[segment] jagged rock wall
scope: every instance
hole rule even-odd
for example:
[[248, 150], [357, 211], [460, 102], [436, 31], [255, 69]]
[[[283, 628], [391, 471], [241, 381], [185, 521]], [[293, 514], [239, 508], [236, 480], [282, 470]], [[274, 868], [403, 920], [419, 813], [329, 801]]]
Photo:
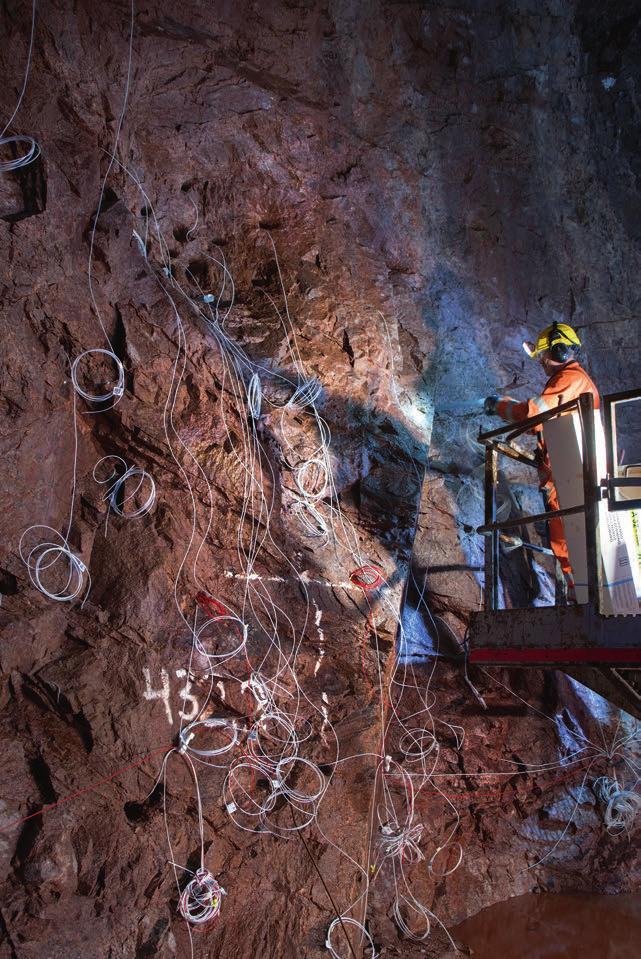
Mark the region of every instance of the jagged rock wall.
[[[429, 452], [413, 561], [415, 577], [426, 581], [432, 607], [460, 634], [479, 597], [478, 548], [460, 529], [476, 509], [470, 478], [477, 463], [466, 407], [490, 391], [528, 392], [540, 374], [520, 360], [519, 341], [555, 316], [572, 320], [584, 333], [592, 371], [604, 390], [635, 385], [639, 372], [626, 347], [638, 340], [638, 170], [634, 144], [637, 14], [634, 2], [603, 11], [594, 4], [522, 1], [487, 10], [478, 4], [338, 3], [142, 4], [136, 9], [131, 81], [118, 158], [110, 176], [96, 230], [92, 272], [97, 306], [126, 373], [126, 393], [115, 409], [92, 416], [78, 403], [77, 489], [70, 542], [90, 570], [93, 588], [83, 608], [50, 602], [32, 588], [16, 549], [22, 530], [36, 522], [64, 530], [69, 517], [74, 441], [69, 359], [105, 343], [89, 294], [87, 268], [93, 219], [121, 108], [127, 65], [128, 5], [51, 2], [39, 10], [30, 85], [15, 128], [38, 137], [44, 154], [36, 169], [2, 178], [3, 336], [2, 644], [5, 825], [75, 793], [154, 752], [147, 760], [100, 787], [3, 833], [2, 957], [190, 955], [168, 860], [160, 795], [146, 799], [182, 711], [189, 634], [174, 602], [190, 617], [198, 587], [192, 570], [191, 502], [180, 463], [195, 488], [197, 533], [206, 533], [211, 495], [213, 523], [197, 561], [198, 581], [236, 610], [245, 589], [235, 543], [243, 519], [243, 471], [233, 453], [247, 423], [211, 330], [183, 298], [184, 343], [166, 295], [154, 215], [177, 281], [194, 297], [221, 288], [221, 251], [236, 282], [236, 303], [225, 325], [229, 338], [273, 374], [295, 375], [271, 236], [275, 244], [302, 361], [325, 387], [320, 409], [332, 431], [331, 458], [341, 506], [357, 533], [359, 554], [383, 567], [390, 585], [373, 613], [378, 639], [373, 641], [368, 600], [348, 583], [355, 550], [310, 541], [291, 507], [292, 476], [283, 460], [283, 423], [275, 413], [261, 421], [261, 475], [276, 503], [267, 544], [254, 568], [301, 638], [296, 674], [310, 701], [311, 758], [332, 768], [322, 710], [325, 703], [344, 756], [380, 750], [378, 669], [392, 670], [395, 620], [408, 570], [424, 465]], [[430, 679], [436, 719], [463, 726], [468, 740], [461, 749], [444, 726], [439, 772], [451, 776], [447, 799], [431, 788], [419, 807], [428, 859], [459, 809], [464, 862], [449, 879], [436, 882], [422, 863], [410, 870], [413, 893], [448, 924], [532, 886], [616, 891], [633, 887], [639, 866], [627, 838], [605, 836], [593, 796], [580, 794], [581, 811], [564, 834], [581, 776], [565, 781], [526, 772], [526, 764], [555, 761], [572, 736], [601, 740], [593, 709], [566, 679], [511, 677], [516, 693], [560, 720], [538, 719], [489, 676], [473, 677], [491, 708], [482, 712], [456, 666], [440, 664]], [[208, 865], [228, 890], [220, 925], [195, 937], [196, 955], [323, 956], [326, 927], [335, 911], [302, 843], [243, 833], [230, 823], [220, 798], [224, 770], [201, 777]], [[363, 891], [361, 873], [331, 843], [367, 863], [375, 762], [339, 764], [307, 844], [341, 910]], [[96, 461], [110, 452], [150, 471], [158, 485], [158, 505], [141, 521], [110, 518], [105, 537], [102, 492], [91, 476]], [[177, 760], [168, 781], [168, 822], [178, 860], [193, 867], [198, 846], [192, 782]], [[30, 23], [23, 3], [3, 7], [2, 116], [13, 110]], [[388, 865], [373, 877], [369, 900], [372, 933], [386, 955], [421, 955], [392, 923], [393, 879]], [[177, 355], [187, 365], [175, 398], [175, 430], [195, 459], [170, 457], [163, 411]], [[286, 424], [297, 450], [313, 450], [314, 424], [303, 416]], [[505, 760], [517, 763], [518, 777], [493, 779], [453, 777], [506, 769]], [[199, 678], [186, 694], [201, 702], [208, 682]], [[616, 716], [600, 715], [606, 737], [614, 734]], [[144, 237], [151, 221], [146, 261], [132, 231]], [[228, 709], [245, 710], [224, 681]], [[557, 843], [552, 858], [532, 872], [528, 868]], [[266, 390], [276, 402], [281, 396], [266, 375]]]

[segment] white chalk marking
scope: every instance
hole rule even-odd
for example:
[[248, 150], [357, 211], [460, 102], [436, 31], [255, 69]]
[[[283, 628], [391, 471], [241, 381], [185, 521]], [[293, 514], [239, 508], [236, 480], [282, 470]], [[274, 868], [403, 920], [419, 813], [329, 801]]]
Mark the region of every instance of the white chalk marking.
[[146, 700], [151, 701], [158, 699], [162, 699], [169, 724], [173, 725], [173, 717], [170, 700], [170, 685], [168, 672], [162, 667], [160, 672], [161, 678], [161, 689], [152, 689], [151, 682], [150, 671], [148, 667], [143, 667], [143, 674], [145, 681], [145, 689], [142, 694]]
[[321, 736], [323, 735], [325, 729], [329, 723], [328, 709], [329, 701], [328, 697], [326, 692], [323, 692], [321, 696], [322, 701], [324, 705], [321, 706], [321, 711], [324, 718], [323, 725], [321, 729]]
[[322, 660], [325, 654], [324, 645], [324, 634], [320, 624], [322, 619], [322, 611], [313, 598], [312, 601], [316, 610], [315, 619], [315, 623], [319, 638], [320, 645], [319, 656], [316, 662], [314, 670], [314, 676], [316, 676], [320, 668]]
[[[179, 713], [179, 717], [185, 721], [189, 722], [195, 719], [199, 712], [199, 705], [196, 697], [190, 694], [192, 684], [189, 678], [187, 678], [185, 685], [182, 689], [177, 692], [183, 703], [183, 707]], [[185, 669], [177, 669], [176, 672], [177, 677], [182, 678], [186, 675]], [[192, 703], [192, 709], [187, 713], [184, 708], [188, 701]]]
[[256, 573], [242, 574], [244, 573], [237, 573], [231, 570], [225, 570], [224, 574], [226, 578], [239, 579], [245, 581], [254, 581], [278, 583], [292, 582], [296, 583], [301, 581], [307, 583], [318, 585], [327, 588], [339, 588], [350, 590], [361, 591], [361, 588], [356, 586], [350, 581], [333, 583], [325, 580], [311, 578], [304, 572], [298, 577], [266, 576], [262, 576]]

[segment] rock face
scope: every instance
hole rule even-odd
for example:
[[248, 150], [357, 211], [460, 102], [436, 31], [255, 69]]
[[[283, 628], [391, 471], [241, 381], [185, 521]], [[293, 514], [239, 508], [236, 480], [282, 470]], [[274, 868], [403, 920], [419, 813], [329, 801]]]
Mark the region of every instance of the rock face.
[[[635, 889], [640, 872], [633, 834], [608, 835], [593, 780], [617, 770], [625, 783], [638, 741], [629, 722], [565, 676], [489, 672], [471, 676], [485, 711], [454, 661], [424, 657], [436, 634], [455, 651], [479, 596], [480, 547], [462, 528], [478, 520], [477, 399], [507, 389], [521, 397], [540, 384], [538, 371], [520, 360], [520, 341], [554, 318], [571, 320], [585, 339], [591, 371], [604, 392], [638, 386], [639, 163], [636, 143], [639, 5], [512, 1], [490, 10], [478, 3], [183, 3], [178, 9], [156, 0], [136, 7], [129, 71], [130, 5], [55, 2], [38, 11], [29, 85], [12, 129], [36, 137], [43, 155], [31, 168], [0, 176], [3, 311], [1, 640], [3, 757], [1, 959], [176, 956], [322, 957], [336, 912], [366, 924], [375, 946], [386, 956], [443, 955], [450, 947], [444, 930], [486, 905], [533, 888], [615, 892]], [[166, 792], [154, 782], [180, 730], [203, 711], [236, 726], [239, 744], [212, 766], [174, 751], [166, 761]], [[1, 116], [14, 111], [29, 34], [29, 5], [10, 3], [3, 15]], [[190, 930], [176, 908], [183, 890], [203, 851], [205, 866], [226, 890], [219, 923]], [[549, 576], [514, 562], [510, 574], [527, 599], [549, 592]], [[414, 825], [422, 859], [387, 855], [380, 841]], [[23, 552], [50, 592], [78, 590], [75, 602], [53, 601], [36, 588], [18, 550], [24, 530]], [[113, 466], [147, 471], [134, 499], [135, 476], [105, 501]], [[263, 761], [261, 777], [250, 759], [261, 747], [292, 762], [292, 774]], [[86, 393], [111, 394], [121, 363], [124, 389], [102, 404], [85, 400], [71, 380], [75, 359], [75, 384]], [[356, 571], [365, 564], [381, 571], [385, 583], [372, 590]], [[128, 515], [150, 492], [156, 486], [155, 504], [140, 517]], [[351, 954], [339, 925], [331, 942], [341, 959]], [[296, 390], [315, 380], [322, 386], [314, 404]], [[262, 406], [251, 415], [247, 393], [260, 383]], [[194, 769], [204, 812], [201, 846]], [[362, 950], [358, 928], [350, 926], [355, 954]]]

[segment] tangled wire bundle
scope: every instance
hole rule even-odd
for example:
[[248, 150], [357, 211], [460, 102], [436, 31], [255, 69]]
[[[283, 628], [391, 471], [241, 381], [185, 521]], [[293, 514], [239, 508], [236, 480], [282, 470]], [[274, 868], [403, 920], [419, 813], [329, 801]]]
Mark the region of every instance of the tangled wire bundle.
[[380, 845], [385, 856], [395, 856], [400, 857], [410, 863], [415, 863], [424, 859], [424, 855], [420, 849], [419, 844], [423, 830], [423, 825], [418, 822], [403, 828], [396, 822], [382, 825]]
[[208, 870], [200, 868], [189, 882], [180, 896], [179, 905], [179, 910], [184, 919], [195, 925], [203, 925], [217, 919], [221, 909], [222, 896], [226, 894], [224, 890]]
[[597, 796], [605, 807], [603, 816], [608, 832], [612, 834], [618, 834], [631, 829], [634, 823], [637, 814], [641, 808], [641, 795], [633, 790], [622, 788], [616, 780], [604, 776], [596, 780], [594, 786]]

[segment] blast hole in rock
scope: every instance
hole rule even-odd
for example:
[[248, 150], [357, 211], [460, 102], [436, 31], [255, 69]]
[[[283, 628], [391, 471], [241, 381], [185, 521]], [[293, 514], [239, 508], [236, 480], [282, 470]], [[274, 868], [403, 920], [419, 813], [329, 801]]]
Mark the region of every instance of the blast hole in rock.
[[207, 292], [209, 288], [210, 278], [210, 266], [207, 260], [195, 259], [189, 262], [187, 269], [187, 277], [192, 286], [200, 290]]
[[99, 209], [99, 214], [102, 215], [107, 212], [117, 204], [120, 200], [120, 198], [111, 187], [107, 186], [104, 191]]
[[261, 289], [276, 289], [278, 285], [278, 269], [275, 261], [270, 261], [259, 268], [252, 279], [252, 286]]
[[130, 822], [136, 823], [144, 821], [146, 818], [146, 811], [143, 804], [133, 801], [129, 801], [124, 804], [124, 811], [127, 818]]
[[180, 226], [173, 229], [173, 235], [175, 240], [182, 243], [188, 242], [188, 236], [189, 228], [184, 226]]
[[15, 595], [18, 591], [18, 586], [16, 577], [8, 571], [0, 568], [0, 593], [4, 595]]

